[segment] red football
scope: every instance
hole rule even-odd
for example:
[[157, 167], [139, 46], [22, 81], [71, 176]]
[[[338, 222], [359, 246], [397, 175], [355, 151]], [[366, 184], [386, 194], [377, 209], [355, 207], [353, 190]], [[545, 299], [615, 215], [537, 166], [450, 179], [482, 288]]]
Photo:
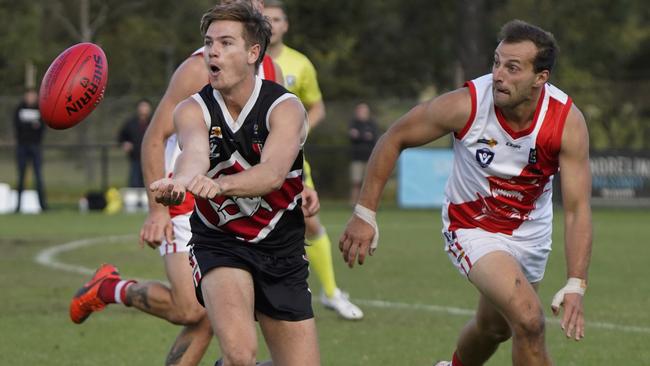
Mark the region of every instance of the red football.
[[81, 43], [70, 47], [60, 54], [52, 63], [45, 74], [40, 87], [39, 104], [42, 119], [51, 127], [55, 129], [64, 129], [72, 127], [89, 115], [102, 100], [107, 82], [108, 72], [108, 66], [105, 54], [100, 47], [92, 43]]

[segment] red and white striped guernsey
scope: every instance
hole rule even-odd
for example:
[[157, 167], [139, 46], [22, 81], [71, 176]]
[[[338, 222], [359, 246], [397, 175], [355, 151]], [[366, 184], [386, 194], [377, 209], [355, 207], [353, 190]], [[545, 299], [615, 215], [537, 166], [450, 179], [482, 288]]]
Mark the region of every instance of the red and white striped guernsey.
[[449, 231], [478, 228], [488, 232], [509, 235], [515, 240], [527, 240], [550, 239], [552, 216], [552, 178], [559, 168], [559, 155], [564, 124], [572, 104], [571, 98], [554, 86], [546, 84], [542, 90], [531, 125], [527, 129], [515, 132], [506, 124], [505, 119], [493, 102], [492, 75], [488, 74], [466, 83], [471, 95], [472, 113], [463, 130], [456, 134], [453, 142], [454, 156], [453, 171], [446, 185], [445, 200], [442, 211], [444, 230]]
[[[176, 160], [181, 151], [178, 145], [176, 134], [171, 135], [166, 142], [165, 155], [165, 160], [166, 176], [170, 178], [173, 172]], [[277, 76], [275, 70], [274, 64], [270, 56], [265, 55], [258, 69], [258, 76], [263, 79], [277, 82]], [[175, 206], [169, 206], [169, 212], [171, 217], [186, 214], [192, 212], [195, 203], [193, 195], [188, 191], [182, 204]], [[203, 56], [204, 50], [203, 46], [192, 53], [190, 57], [195, 56]]]

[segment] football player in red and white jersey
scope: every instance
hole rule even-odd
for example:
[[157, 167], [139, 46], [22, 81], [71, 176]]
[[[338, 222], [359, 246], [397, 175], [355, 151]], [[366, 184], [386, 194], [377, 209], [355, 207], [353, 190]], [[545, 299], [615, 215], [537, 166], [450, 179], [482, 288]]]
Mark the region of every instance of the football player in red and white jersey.
[[361, 265], [376, 246], [378, 232], [375, 214], [381, 193], [400, 153], [405, 148], [423, 145], [450, 133], [454, 135], [454, 167], [446, 188], [446, 202], [443, 207], [443, 234], [446, 250], [453, 264], [481, 292], [476, 316], [462, 329], [452, 361], [440, 361], [438, 366], [483, 365], [496, 350], [499, 344], [511, 338], [513, 365], [552, 365], [545, 343], [545, 319], [541, 302], [536, 291], [543, 276], [551, 245], [552, 205], [551, 195], [553, 175], [559, 170], [567, 173], [561, 181], [565, 221], [565, 244], [568, 282], [552, 300], [552, 310], [557, 315], [564, 308], [561, 326], [567, 337], [579, 340], [584, 336], [583, 296], [585, 291], [592, 244], [592, 231], [590, 202], [591, 180], [589, 161], [589, 137], [584, 117], [568, 96], [548, 82], [557, 51], [557, 44], [552, 34], [522, 21], [515, 20], [504, 25], [494, 56], [492, 73], [469, 82], [463, 87], [417, 106], [395, 123], [380, 140], [372, 154], [360, 198], [340, 242], [343, 257], [351, 268], [356, 260]]

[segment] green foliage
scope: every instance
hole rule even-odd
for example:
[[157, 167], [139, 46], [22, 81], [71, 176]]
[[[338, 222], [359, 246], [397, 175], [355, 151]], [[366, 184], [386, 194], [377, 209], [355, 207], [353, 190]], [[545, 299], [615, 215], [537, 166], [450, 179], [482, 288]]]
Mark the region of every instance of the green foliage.
[[0, 80], [3, 80], [0, 87], [6, 93], [16, 93], [21, 92], [24, 78], [25, 66], [28, 61], [36, 62], [43, 61], [42, 47], [43, 45], [40, 39], [41, 25], [39, 21], [43, 15], [43, 11], [38, 2], [11, 2], [11, 7], [4, 5], [10, 1], [2, 1], [0, 8], [0, 52]]
[[[647, 92], [650, 87], [650, 8], [644, 0], [574, 0], [474, 0], [470, 1], [390, 0], [285, 0], [291, 25], [286, 41], [293, 47], [307, 54], [315, 64], [326, 100], [416, 98], [428, 90], [445, 91], [456, 87], [467, 77], [473, 77], [484, 68], [488, 72], [497, 33], [503, 23], [516, 17], [539, 25], [555, 33], [562, 50], [552, 81], [571, 95], [588, 119], [594, 148], [613, 147], [649, 147], [650, 109], [647, 105]], [[187, 0], [180, 6], [173, 0], [50, 0], [14, 1], [0, 0], [0, 79], [0, 95], [16, 95], [22, 90], [26, 64], [35, 63], [39, 81], [49, 64], [63, 49], [83, 40], [98, 42], [109, 56], [110, 76], [108, 96], [137, 95], [160, 96], [176, 66], [202, 44], [198, 28], [201, 13], [215, 4], [215, 0]], [[458, 70], [461, 64], [468, 66], [467, 59], [474, 60], [472, 70]], [[88, 17], [82, 17], [82, 4], [88, 4]], [[465, 12], [468, 5], [476, 6], [473, 12]]]

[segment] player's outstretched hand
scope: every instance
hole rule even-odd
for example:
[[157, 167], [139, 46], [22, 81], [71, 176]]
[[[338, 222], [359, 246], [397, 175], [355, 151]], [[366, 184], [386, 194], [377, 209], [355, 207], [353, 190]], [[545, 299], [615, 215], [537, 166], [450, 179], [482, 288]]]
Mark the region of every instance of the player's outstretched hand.
[[164, 237], [168, 243], [173, 243], [173, 231], [169, 211], [165, 208], [160, 209], [156, 208], [157, 209], [150, 209], [146, 219], [145, 220], [140, 232], [140, 238], [139, 243], [142, 248], [145, 244], [154, 249], [160, 246]]
[[185, 186], [173, 178], [164, 178], [152, 183], [149, 188], [155, 194], [155, 201], [166, 206], [178, 205], [182, 203], [184, 199], [186, 190]]
[[363, 264], [367, 255], [372, 253], [370, 250], [371, 244], [376, 233], [375, 228], [367, 222], [363, 220], [356, 215], [352, 215], [346, 227], [339, 240], [339, 249], [341, 250], [343, 258], [350, 268], [352, 268], [356, 259], [361, 266]]
[[197, 197], [207, 199], [211, 199], [218, 195], [222, 194], [222, 190], [219, 184], [214, 180], [206, 176], [202, 175], [197, 175], [192, 179], [187, 187], [189, 191]]
[[554, 315], [556, 316], [560, 314], [560, 307], [564, 307], [564, 312], [560, 324], [562, 329], [568, 338], [573, 338], [578, 341], [584, 338], [584, 332], [585, 326], [583, 306], [584, 287], [581, 293], [579, 289], [571, 286], [571, 283], [569, 283], [554, 296], [551, 307]]
[[305, 217], [309, 217], [313, 216], [317, 214], [320, 208], [320, 204], [317, 192], [313, 189], [305, 185], [301, 194], [302, 198], [302, 210]]

